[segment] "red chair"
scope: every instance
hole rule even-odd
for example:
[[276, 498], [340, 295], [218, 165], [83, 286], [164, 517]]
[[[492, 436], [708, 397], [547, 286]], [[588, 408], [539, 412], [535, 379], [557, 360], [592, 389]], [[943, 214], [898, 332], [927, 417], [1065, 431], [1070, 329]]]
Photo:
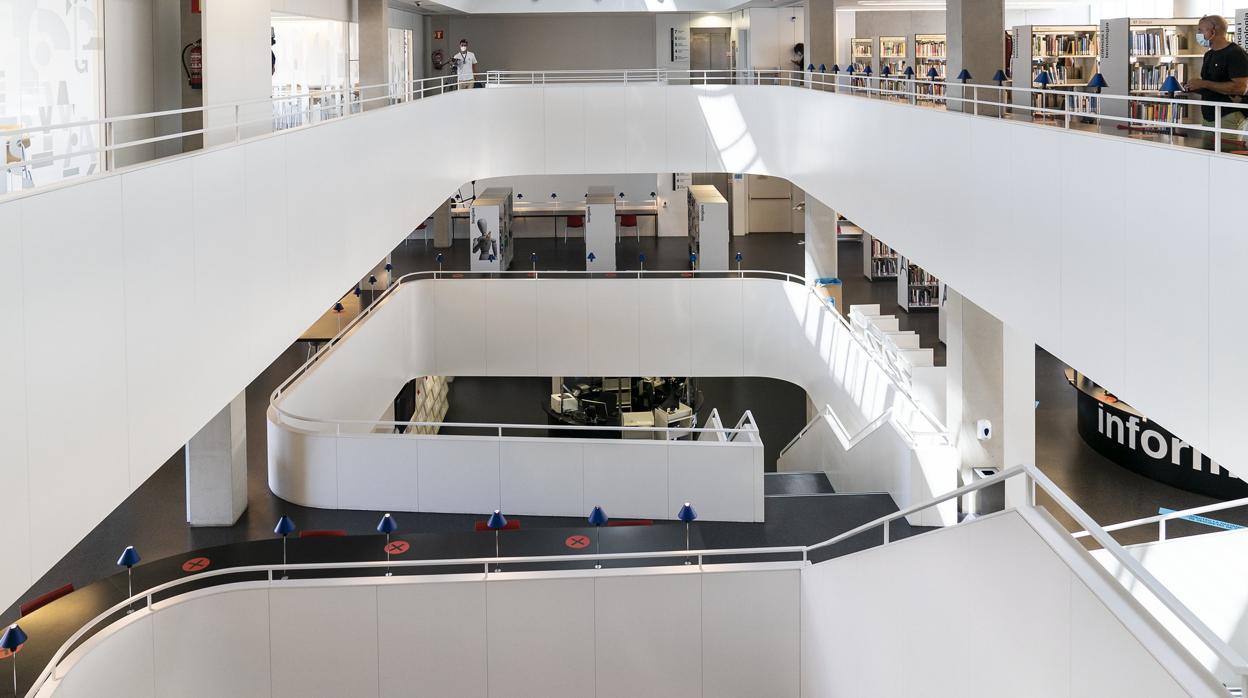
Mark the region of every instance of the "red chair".
[[624, 228], [630, 227], [634, 228], [637, 240], [639, 241], [639, 231], [638, 216], [631, 214], [619, 215], [617, 230], [617, 241], [620, 239], [622, 230]]
[[71, 582], [64, 585], [20, 605], [19, 610], [19, 615], [23, 617], [73, 592], [75, 588]]
[[[564, 240], [567, 241], [569, 229], [584, 229], [584, 217], [580, 215], [570, 215], [566, 217], [565, 234]], [[582, 231], [582, 238], [584, 235]]]
[[310, 529], [300, 531], [299, 536], [301, 538], [339, 537], [344, 537], [347, 535], [345, 530], [335, 529]]
[[[508, 519], [506, 525], [500, 530], [515, 530], [520, 529], [520, 521], [517, 519]], [[478, 521], [474, 523], [474, 531], [480, 532], [489, 531], [488, 525], [488, 521]]]

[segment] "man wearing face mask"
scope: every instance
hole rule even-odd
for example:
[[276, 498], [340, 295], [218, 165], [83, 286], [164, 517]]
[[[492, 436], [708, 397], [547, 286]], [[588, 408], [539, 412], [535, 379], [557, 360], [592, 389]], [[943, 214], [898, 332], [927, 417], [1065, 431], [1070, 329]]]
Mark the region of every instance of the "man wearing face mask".
[[[1223, 17], [1216, 15], [1207, 15], [1200, 20], [1197, 29], [1197, 40], [1203, 46], [1209, 49], [1204, 56], [1199, 79], [1190, 80], [1183, 88], [1187, 91], [1199, 92], [1202, 100], [1212, 103], [1225, 103], [1234, 102], [1243, 104], [1244, 108], [1221, 108], [1221, 127], [1237, 130], [1243, 129], [1248, 115], [1248, 104], [1244, 104], [1245, 95], [1248, 90], [1248, 57], [1243, 48], [1227, 39], [1228, 23]], [[1215, 125], [1215, 113], [1218, 108], [1212, 105], [1201, 105], [1202, 125], [1209, 126]], [[1213, 135], [1206, 133], [1206, 144], [1213, 145]]]
[[459, 52], [452, 56], [452, 60], [457, 76], [458, 89], [469, 89], [473, 87], [474, 77], [476, 71], [477, 61], [475, 54], [468, 50], [468, 42], [465, 38], [459, 42]]

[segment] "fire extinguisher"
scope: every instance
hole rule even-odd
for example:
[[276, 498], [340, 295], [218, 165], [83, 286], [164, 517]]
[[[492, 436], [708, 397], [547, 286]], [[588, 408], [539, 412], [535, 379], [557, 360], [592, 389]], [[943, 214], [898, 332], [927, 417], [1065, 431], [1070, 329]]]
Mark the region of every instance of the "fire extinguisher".
[[182, 56], [183, 67], [189, 82], [189, 86], [193, 89], [202, 89], [202, 47], [199, 39], [183, 47]]

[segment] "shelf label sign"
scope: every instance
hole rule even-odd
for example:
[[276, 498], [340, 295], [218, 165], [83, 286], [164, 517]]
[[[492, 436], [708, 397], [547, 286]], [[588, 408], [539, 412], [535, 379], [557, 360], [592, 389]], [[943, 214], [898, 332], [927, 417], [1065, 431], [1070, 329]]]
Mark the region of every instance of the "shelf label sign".
[[1248, 39], [1248, 8], [1236, 10], [1234, 15], [1236, 27], [1236, 43], [1242, 47]]
[[1099, 52], [1099, 60], [1103, 62], [1108, 60], [1110, 43], [1110, 24], [1109, 20], [1102, 20], [1100, 23]]

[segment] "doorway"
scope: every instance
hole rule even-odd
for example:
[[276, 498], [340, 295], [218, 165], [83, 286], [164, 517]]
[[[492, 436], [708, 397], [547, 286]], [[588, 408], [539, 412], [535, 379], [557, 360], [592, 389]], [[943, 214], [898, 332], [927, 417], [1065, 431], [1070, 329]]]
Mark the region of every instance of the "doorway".
[[731, 68], [731, 51], [730, 28], [692, 28], [690, 32], [690, 69], [694, 71], [724, 71], [719, 73], [713, 73], [708, 76], [708, 81], [728, 82]]

